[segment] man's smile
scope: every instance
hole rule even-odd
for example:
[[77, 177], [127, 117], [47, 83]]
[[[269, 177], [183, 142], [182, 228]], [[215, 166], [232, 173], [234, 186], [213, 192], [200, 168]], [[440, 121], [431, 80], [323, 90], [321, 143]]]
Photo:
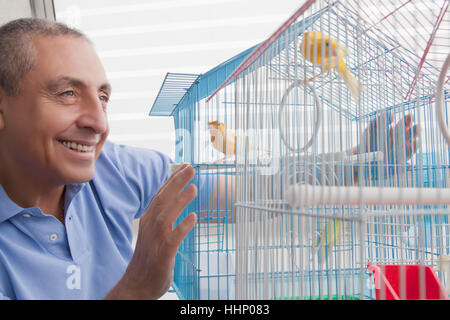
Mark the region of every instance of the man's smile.
[[60, 142], [66, 147], [79, 152], [91, 152], [95, 150], [95, 145], [88, 145], [82, 144], [72, 141], [59, 140], [59, 142]]
[[77, 158], [81, 160], [90, 160], [95, 159], [96, 145], [97, 147], [98, 142], [94, 141], [75, 141], [67, 139], [56, 139], [61, 144], [71, 157]]

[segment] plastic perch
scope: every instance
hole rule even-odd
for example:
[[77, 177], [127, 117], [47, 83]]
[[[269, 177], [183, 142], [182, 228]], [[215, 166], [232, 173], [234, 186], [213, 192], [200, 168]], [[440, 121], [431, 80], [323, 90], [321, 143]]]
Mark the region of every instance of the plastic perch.
[[416, 188], [382, 187], [365, 187], [343, 186], [326, 186], [300, 185], [290, 185], [287, 190], [286, 200], [290, 207], [301, 207], [321, 205], [446, 205], [450, 204], [450, 189], [444, 188]]

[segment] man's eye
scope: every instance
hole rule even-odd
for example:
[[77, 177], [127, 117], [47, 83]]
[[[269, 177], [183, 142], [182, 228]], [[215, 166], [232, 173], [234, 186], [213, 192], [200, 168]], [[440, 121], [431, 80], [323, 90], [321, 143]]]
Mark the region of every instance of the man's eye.
[[62, 96], [69, 96], [71, 97], [75, 95], [74, 91], [70, 90], [69, 90], [67, 91], [66, 91], [60, 94]]
[[99, 95], [99, 99], [104, 102], [108, 102], [109, 101], [109, 97], [105, 95], [101, 95], [100, 97]]

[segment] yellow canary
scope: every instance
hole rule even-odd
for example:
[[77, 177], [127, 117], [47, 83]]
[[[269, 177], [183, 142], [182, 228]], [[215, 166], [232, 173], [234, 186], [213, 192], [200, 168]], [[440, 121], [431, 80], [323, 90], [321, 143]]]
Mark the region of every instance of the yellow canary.
[[316, 251], [319, 255], [319, 261], [323, 264], [325, 263], [332, 250], [335, 246], [340, 240], [343, 231], [339, 229], [341, 229], [341, 223], [336, 219], [331, 219], [321, 231], [319, 235], [318, 243], [316, 245]]
[[235, 134], [231, 131], [227, 130], [225, 124], [217, 121], [210, 121], [209, 124], [209, 129], [211, 137], [211, 142], [214, 148], [227, 156], [233, 156], [236, 151], [236, 138]]
[[357, 79], [353, 75], [344, 62], [344, 57], [347, 55], [346, 48], [335, 39], [321, 32], [310, 31], [304, 33], [303, 40], [299, 47], [300, 51], [306, 59], [321, 69], [322, 73], [327, 72], [331, 69], [335, 69], [345, 82], [357, 103], [359, 103], [360, 85]]

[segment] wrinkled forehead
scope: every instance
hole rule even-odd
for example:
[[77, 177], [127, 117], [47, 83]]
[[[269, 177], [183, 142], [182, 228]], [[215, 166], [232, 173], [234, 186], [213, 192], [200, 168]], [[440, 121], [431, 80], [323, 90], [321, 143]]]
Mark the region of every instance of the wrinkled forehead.
[[31, 70], [31, 76], [40, 77], [51, 79], [66, 77], [83, 80], [85, 83], [97, 86], [108, 82], [104, 68], [91, 42], [84, 38], [70, 35], [62, 36], [37, 36], [32, 39], [34, 50], [35, 61], [33, 70]]
[[31, 41], [34, 51], [36, 59], [46, 59], [45, 63], [50, 61], [60, 62], [63, 60], [72, 63], [77, 60], [89, 58], [100, 61], [91, 42], [81, 37], [77, 37], [70, 35], [49, 36], [39, 35], [31, 35]]

